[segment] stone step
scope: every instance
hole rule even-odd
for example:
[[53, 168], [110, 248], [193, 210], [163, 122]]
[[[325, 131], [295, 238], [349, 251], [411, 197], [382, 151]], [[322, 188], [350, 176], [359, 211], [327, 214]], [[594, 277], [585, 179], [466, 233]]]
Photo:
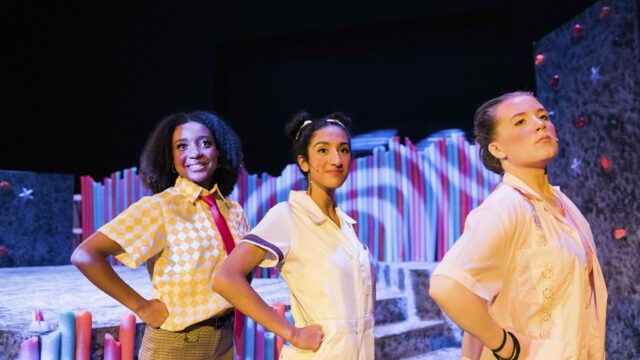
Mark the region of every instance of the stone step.
[[376, 290], [376, 295], [375, 322], [376, 326], [384, 324], [404, 321], [408, 318], [407, 305], [407, 299], [404, 291], [401, 291], [396, 288], [383, 286], [379, 286]]
[[437, 264], [432, 262], [415, 262], [393, 263], [380, 262], [376, 264], [377, 278], [379, 286], [383, 286], [397, 289], [405, 294], [407, 299], [408, 318], [416, 317], [423, 320], [432, 319], [443, 319], [442, 313], [437, 305], [428, 295], [429, 283], [430, 275]]
[[374, 330], [375, 338], [375, 354], [377, 359], [394, 360], [401, 359], [426, 353], [443, 348], [459, 346], [460, 342], [446, 321], [442, 320], [407, 320], [399, 323], [388, 324], [376, 326]]
[[432, 351], [425, 354], [414, 356], [407, 358], [402, 359], [404, 360], [456, 360], [460, 359], [461, 351], [460, 347], [449, 347], [443, 348], [438, 350]]

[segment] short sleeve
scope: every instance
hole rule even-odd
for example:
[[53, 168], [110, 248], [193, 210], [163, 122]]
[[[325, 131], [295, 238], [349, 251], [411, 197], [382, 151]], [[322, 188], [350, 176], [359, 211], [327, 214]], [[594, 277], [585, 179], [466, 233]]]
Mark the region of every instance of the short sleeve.
[[499, 293], [512, 260], [513, 245], [515, 241], [516, 223], [518, 216], [522, 216], [517, 209], [507, 204], [494, 206], [498, 204], [483, 204], [470, 213], [465, 222], [464, 232], [449, 250], [434, 271], [432, 275], [443, 275], [455, 280], [472, 292], [485, 300], [490, 301]]
[[267, 251], [263, 260], [260, 264], [261, 267], [273, 267], [279, 265], [287, 255], [291, 246], [291, 225], [290, 216], [286, 213], [288, 204], [282, 203], [270, 209], [260, 222], [243, 238], [242, 242], [247, 242], [264, 249]]
[[161, 202], [153, 197], [144, 197], [122, 212], [115, 218], [97, 230], [119, 244], [125, 251], [116, 258], [128, 267], [135, 268], [163, 250], [165, 246], [166, 237]]
[[244, 212], [242, 207], [237, 201], [232, 201], [231, 203], [228, 222], [229, 225], [232, 226], [232, 230], [236, 243], [240, 241], [251, 229]]

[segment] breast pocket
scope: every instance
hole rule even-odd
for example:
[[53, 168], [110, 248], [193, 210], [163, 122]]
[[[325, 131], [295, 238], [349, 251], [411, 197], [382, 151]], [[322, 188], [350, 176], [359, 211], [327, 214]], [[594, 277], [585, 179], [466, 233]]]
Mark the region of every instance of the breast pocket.
[[363, 279], [364, 291], [366, 295], [372, 295], [372, 290], [373, 282], [372, 284], [371, 270], [370, 255], [369, 250], [365, 248], [360, 250], [358, 255], [359, 267], [361, 274], [361, 278]]

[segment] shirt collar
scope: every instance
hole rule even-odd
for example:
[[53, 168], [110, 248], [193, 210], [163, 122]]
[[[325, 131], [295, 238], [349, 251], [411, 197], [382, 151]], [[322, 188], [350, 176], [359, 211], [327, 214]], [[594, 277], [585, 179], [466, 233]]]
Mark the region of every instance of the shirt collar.
[[202, 195], [206, 195], [213, 194], [217, 198], [225, 201], [227, 200], [222, 194], [217, 184], [218, 183], [214, 184], [213, 189], [207, 190], [195, 183], [187, 179], [178, 176], [175, 183], [174, 188], [180, 193], [186, 197], [191, 203], [195, 203], [198, 198]]
[[[314, 224], [321, 225], [329, 219], [327, 215], [325, 215], [314, 201], [307, 195], [305, 191], [290, 191], [289, 202], [291, 205], [300, 209], [307, 215]], [[343, 212], [336, 206], [336, 211], [339, 217], [347, 223], [352, 225], [357, 222]]]
[[[524, 196], [531, 200], [543, 201], [543, 197], [538, 193], [532, 189], [516, 176], [505, 171], [502, 182], [514, 188]], [[558, 186], [551, 186], [552, 190], [556, 196], [560, 196], [560, 190]]]

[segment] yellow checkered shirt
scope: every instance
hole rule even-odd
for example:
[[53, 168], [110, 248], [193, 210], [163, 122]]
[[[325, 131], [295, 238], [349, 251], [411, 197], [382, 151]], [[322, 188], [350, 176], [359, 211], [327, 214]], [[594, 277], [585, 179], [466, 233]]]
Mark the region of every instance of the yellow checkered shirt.
[[120, 244], [125, 251], [116, 257], [128, 267], [135, 268], [155, 255], [160, 254], [155, 264], [152, 280], [154, 297], [164, 302], [169, 311], [169, 316], [160, 328], [176, 332], [192, 324], [208, 318], [232, 306], [219, 295], [211, 290], [212, 271], [227, 257], [222, 239], [213, 221], [208, 205], [200, 200], [200, 195], [215, 194], [219, 209], [226, 220], [236, 243], [250, 230], [242, 208], [237, 202], [223, 198], [216, 185], [210, 192], [188, 180], [178, 177], [174, 186], [152, 196], [142, 198], [98, 230], [105, 235]]

